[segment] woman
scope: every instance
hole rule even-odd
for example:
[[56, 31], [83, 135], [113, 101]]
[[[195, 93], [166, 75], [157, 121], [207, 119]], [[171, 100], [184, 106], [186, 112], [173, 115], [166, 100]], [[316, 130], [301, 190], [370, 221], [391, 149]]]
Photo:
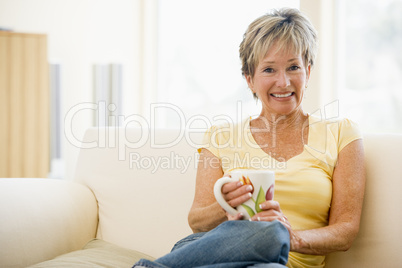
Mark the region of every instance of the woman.
[[[356, 125], [348, 120], [322, 120], [304, 112], [301, 105], [307, 87], [317, 48], [316, 32], [308, 19], [295, 9], [283, 9], [258, 18], [249, 27], [240, 46], [240, 57], [242, 61], [242, 72], [254, 96], [261, 101], [262, 111], [257, 118], [246, 120], [236, 125], [213, 126], [205, 135], [205, 147], [200, 149], [200, 158], [198, 166], [195, 197], [189, 216], [189, 223], [195, 234], [177, 244], [178, 249], [156, 261], [156, 265], [144, 267], [180, 267], [173, 264], [209, 267], [246, 267], [252, 265], [266, 267], [324, 267], [324, 255], [331, 252], [347, 250], [358, 233], [365, 183], [362, 140]], [[213, 196], [213, 184], [223, 176], [230, 176], [230, 171], [237, 168], [271, 169], [275, 171], [275, 200], [261, 203], [263, 211], [252, 217], [251, 221], [241, 221], [242, 215], [231, 216], [224, 212]], [[223, 196], [232, 207], [236, 207], [250, 198], [251, 187], [235, 181], [222, 186]], [[211, 259], [211, 263], [205, 262], [185, 263], [200, 258]], [[232, 259], [226, 259], [216, 266], [222, 256], [235, 255]], [[197, 250], [199, 255], [188, 255]], [[225, 241], [224, 246], [214, 242]], [[235, 250], [242, 253], [240, 258]]]

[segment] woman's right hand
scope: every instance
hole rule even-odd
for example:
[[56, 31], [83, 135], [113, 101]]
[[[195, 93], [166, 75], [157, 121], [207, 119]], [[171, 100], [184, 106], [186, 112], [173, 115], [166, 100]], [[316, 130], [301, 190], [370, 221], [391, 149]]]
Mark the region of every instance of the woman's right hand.
[[[197, 173], [195, 194], [194, 199], [188, 218], [189, 224], [193, 232], [206, 232], [211, 230], [223, 222], [232, 219], [241, 219], [242, 215], [230, 216], [227, 214], [216, 200], [214, 193], [214, 186], [217, 180], [225, 175], [224, 174], [220, 160], [220, 159], [213, 154], [207, 149], [203, 148], [200, 152]], [[248, 186], [244, 185], [240, 182], [231, 182], [226, 184], [221, 188], [222, 196], [232, 207], [236, 207], [243, 203], [250, 198], [251, 188], [247, 188]]]
[[[254, 188], [250, 185], [243, 185], [242, 181], [239, 181], [235, 182], [230, 182], [223, 185], [222, 190], [222, 195], [228, 204], [234, 208], [235, 208], [250, 199], [252, 195], [251, 193], [253, 189]], [[232, 216], [228, 213], [226, 213], [228, 220], [238, 220], [242, 219], [243, 215], [240, 213], [234, 216]]]

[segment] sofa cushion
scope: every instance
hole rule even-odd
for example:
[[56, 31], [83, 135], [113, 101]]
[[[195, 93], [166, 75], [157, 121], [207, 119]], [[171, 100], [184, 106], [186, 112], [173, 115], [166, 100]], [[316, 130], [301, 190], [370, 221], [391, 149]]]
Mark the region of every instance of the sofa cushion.
[[127, 128], [109, 129], [93, 128], [88, 130], [84, 138], [84, 143], [89, 148], [81, 149], [77, 166], [75, 180], [87, 186], [92, 190], [98, 202], [99, 212], [99, 223], [96, 238], [105, 240], [122, 247], [141, 251], [152, 256], [159, 257], [168, 253], [176, 242], [192, 233], [187, 221], [187, 217], [194, 197], [196, 172], [198, 156], [197, 147], [201, 142], [203, 136], [201, 132], [184, 134], [177, 130], [155, 130], [154, 134], [146, 129]]
[[29, 267], [32, 268], [63, 267], [108, 267], [112, 268], [121, 267], [130, 267], [141, 258], [144, 258], [154, 260], [154, 258], [140, 252], [120, 247], [108, 242], [97, 239], [93, 239], [81, 250], [75, 251], [62, 255], [51, 260], [47, 261]]

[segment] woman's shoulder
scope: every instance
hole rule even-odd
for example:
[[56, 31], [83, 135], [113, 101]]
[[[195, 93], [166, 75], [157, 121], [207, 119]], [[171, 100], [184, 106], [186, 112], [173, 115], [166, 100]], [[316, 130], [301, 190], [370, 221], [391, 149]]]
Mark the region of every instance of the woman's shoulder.
[[358, 139], [362, 138], [361, 132], [358, 123], [348, 118], [341, 117], [333, 118], [321, 118], [317, 116], [310, 116], [309, 123], [309, 130], [317, 136], [314, 137], [318, 138], [319, 136], [324, 137], [326, 141], [332, 140], [337, 143], [340, 150], [352, 141]]
[[237, 122], [228, 120], [214, 124], [213, 124], [206, 130], [204, 138], [204, 143], [212, 143], [217, 145], [228, 144], [233, 144], [240, 139], [244, 138], [244, 135], [246, 135], [249, 128], [249, 119], [245, 119]]
[[324, 118], [320, 116], [314, 115], [309, 115], [309, 126], [312, 127], [321, 127], [325, 126], [326, 128], [333, 129], [348, 129], [348, 128], [357, 130], [360, 128], [359, 127], [358, 123], [348, 118], [343, 117], [329, 118]]
[[249, 129], [249, 126], [250, 118], [245, 118], [240, 121], [223, 120], [225, 121], [223, 122], [219, 122], [211, 125], [206, 131], [212, 134], [213, 133], [216, 135], [221, 135], [225, 136], [230, 135], [232, 136], [238, 134], [238, 133], [242, 133], [248, 129]]

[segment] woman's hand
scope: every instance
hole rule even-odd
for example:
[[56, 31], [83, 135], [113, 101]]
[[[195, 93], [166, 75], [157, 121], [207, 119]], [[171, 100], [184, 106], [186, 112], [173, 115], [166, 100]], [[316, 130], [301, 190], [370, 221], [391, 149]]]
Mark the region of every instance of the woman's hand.
[[[234, 208], [235, 208], [250, 199], [252, 195], [251, 194], [253, 187], [250, 185], [243, 185], [242, 181], [238, 181], [236, 182], [232, 182], [224, 184], [222, 188], [222, 195], [228, 204]], [[237, 215], [233, 216], [228, 213], [226, 213], [228, 220], [241, 220], [243, 217], [242, 213], [238, 213]], [[226, 175], [229, 176], [230, 178], [230, 175]]]
[[254, 215], [251, 219], [251, 221], [269, 221], [277, 220], [281, 222], [288, 230], [290, 235], [291, 241], [291, 245], [292, 243], [292, 239], [296, 239], [296, 237], [288, 220], [281, 210], [278, 201], [269, 200], [260, 204], [260, 207], [263, 211]]
[[263, 211], [254, 215], [251, 219], [253, 221], [269, 221], [278, 220], [282, 222], [282, 223], [286, 223], [289, 224], [289, 223], [286, 217], [281, 210], [278, 202], [273, 200], [269, 200], [264, 202], [259, 205], [260, 207]]

